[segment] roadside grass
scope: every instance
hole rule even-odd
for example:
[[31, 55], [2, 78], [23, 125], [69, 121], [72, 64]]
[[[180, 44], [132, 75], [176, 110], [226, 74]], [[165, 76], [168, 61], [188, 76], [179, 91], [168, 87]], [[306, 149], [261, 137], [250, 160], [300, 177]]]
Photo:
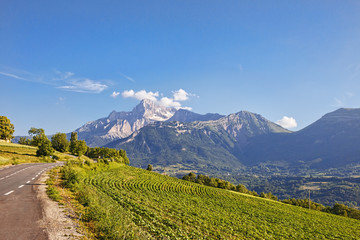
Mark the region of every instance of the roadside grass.
[[80, 221], [82, 215], [84, 211], [84, 206], [79, 203], [76, 199], [76, 197], [73, 192], [63, 186], [63, 181], [61, 177], [61, 171], [62, 167], [56, 167], [47, 172], [49, 177], [46, 181], [47, 187], [47, 194], [49, 198], [57, 202], [61, 206], [65, 209], [66, 213], [77, 226], [77, 231], [83, 235], [78, 239], [87, 240], [91, 240], [96, 239], [93, 233], [91, 233], [82, 221]]

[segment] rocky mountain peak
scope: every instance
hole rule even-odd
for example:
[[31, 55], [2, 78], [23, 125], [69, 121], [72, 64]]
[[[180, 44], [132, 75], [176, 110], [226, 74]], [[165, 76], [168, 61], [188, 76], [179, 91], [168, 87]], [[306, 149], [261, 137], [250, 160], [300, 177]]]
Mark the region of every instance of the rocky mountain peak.
[[204, 115], [195, 113], [185, 109], [180, 109], [175, 112], [175, 113], [168, 121], [190, 122], [199, 121], [204, 121], [217, 120], [225, 116], [215, 113], [208, 113]]
[[226, 131], [231, 135], [237, 139], [237, 141], [242, 143], [246, 142], [249, 137], [252, 137], [272, 133], [280, 133], [278, 132], [286, 133], [291, 132], [274, 123], [268, 120], [261, 115], [246, 111], [239, 111], [241, 112], [231, 114], [227, 116], [223, 117], [216, 121], [211, 122], [211, 125], [218, 126], [222, 128]]
[[156, 121], [165, 121], [172, 117], [176, 111], [176, 109], [174, 108], [167, 108], [158, 104], [151, 100], [147, 99], [143, 99], [132, 111], [134, 115], [138, 118], [144, 118]]

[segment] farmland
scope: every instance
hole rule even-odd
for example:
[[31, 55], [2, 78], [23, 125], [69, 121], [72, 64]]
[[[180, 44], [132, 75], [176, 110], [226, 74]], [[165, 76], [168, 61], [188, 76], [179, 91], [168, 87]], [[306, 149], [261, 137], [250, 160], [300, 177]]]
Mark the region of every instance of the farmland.
[[72, 188], [78, 201], [83, 205], [81, 219], [93, 233], [96, 238], [106, 239], [139, 238], [166, 239], [340, 239], [356, 239], [360, 234], [360, 221], [310, 210], [248, 195], [201, 185], [152, 172], [120, 164], [111, 163], [107, 164], [72, 165], [64, 168], [64, 184]]

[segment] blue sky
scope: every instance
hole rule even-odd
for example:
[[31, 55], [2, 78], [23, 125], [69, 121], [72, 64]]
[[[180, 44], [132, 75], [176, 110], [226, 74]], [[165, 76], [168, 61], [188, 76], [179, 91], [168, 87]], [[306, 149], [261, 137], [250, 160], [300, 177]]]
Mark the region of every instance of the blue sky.
[[14, 1], [3, 1], [0, 5], [0, 114], [9, 117], [15, 127], [15, 135], [26, 135], [31, 126], [44, 128], [47, 134], [72, 131], [89, 121], [107, 116], [112, 110], [121, 111], [131, 110], [143, 96], [151, 96], [164, 104], [191, 108], [198, 113], [216, 112], [226, 114], [246, 110], [260, 114], [272, 121], [295, 119], [298, 125], [291, 130], [298, 130], [312, 123], [326, 113], [341, 107], [360, 108], [360, 3], [356, 1], [313, 1], [150, 1]]

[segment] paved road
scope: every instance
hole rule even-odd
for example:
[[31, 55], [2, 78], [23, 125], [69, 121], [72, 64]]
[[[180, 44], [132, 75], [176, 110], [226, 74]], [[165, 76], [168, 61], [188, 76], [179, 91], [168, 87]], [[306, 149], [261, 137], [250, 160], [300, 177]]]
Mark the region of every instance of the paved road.
[[44, 172], [55, 166], [61, 165], [63, 163], [36, 163], [32, 164], [24, 164], [12, 166], [4, 168], [0, 168], [0, 240], [43, 240], [48, 239], [45, 230], [38, 225], [38, 221], [42, 219], [42, 210], [40, 202], [37, 198], [36, 194], [37, 180], [43, 172]]

